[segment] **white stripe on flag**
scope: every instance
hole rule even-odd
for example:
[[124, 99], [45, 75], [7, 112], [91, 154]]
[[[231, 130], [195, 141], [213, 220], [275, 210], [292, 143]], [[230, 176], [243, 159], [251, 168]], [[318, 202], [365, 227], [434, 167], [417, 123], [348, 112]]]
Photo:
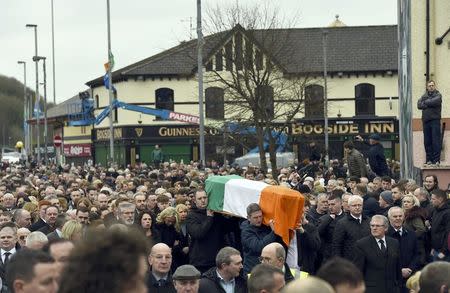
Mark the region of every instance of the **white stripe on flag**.
[[238, 215], [245, 218], [247, 217], [246, 210], [247, 206], [251, 203], [259, 203], [260, 195], [262, 190], [269, 185], [263, 182], [255, 181], [244, 179], [232, 179], [227, 181], [225, 185], [224, 198], [223, 211], [229, 212], [233, 214]]

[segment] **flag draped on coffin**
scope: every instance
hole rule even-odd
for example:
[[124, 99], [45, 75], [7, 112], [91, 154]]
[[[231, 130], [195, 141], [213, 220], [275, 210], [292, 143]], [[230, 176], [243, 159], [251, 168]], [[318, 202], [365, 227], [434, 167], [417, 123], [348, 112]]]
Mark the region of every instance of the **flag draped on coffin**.
[[299, 192], [285, 187], [269, 185], [263, 182], [248, 180], [236, 175], [229, 176], [214, 176], [210, 177], [206, 180], [205, 189], [208, 195], [208, 209], [216, 211], [223, 212], [240, 217], [247, 217], [246, 210], [247, 206], [251, 203], [258, 203], [262, 209], [263, 215], [263, 223], [267, 226], [272, 218], [275, 223], [275, 234], [281, 236], [285, 244], [288, 245], [295, 229], [303, 216], [304, 198]]

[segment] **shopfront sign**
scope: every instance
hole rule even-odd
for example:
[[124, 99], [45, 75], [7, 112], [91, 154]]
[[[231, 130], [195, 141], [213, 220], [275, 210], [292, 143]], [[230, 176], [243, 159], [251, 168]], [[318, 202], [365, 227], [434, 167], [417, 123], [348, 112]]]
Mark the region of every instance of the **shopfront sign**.
[[69, 145], [65, 144], [64, 147], [64, 155], [67, 157], [88, 157], [92, 156], [91, 148], [91, 144], [75, 144]]
[[[334, 135], [361, 135], [374, 133], [383, 134], [391, 134], [398, 133], [398, 120], [330, 120], [328, 127], [328, 133]], [[290, 134], [295, 136], [300, 135], [320, 135], [324, 133], [324, 125], [323, 121], [313, 123], [313, 122], [302, 121], [297, 123], [292, 123], [290, 130]]]

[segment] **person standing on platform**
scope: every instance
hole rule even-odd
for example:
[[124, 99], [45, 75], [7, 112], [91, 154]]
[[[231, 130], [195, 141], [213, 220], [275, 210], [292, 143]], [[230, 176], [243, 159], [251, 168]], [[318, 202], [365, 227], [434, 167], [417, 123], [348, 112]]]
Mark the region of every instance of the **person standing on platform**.
[[437, 89], [434, 80], [427, 81], [427, 87], [426, 91], [418, 101], [417, 108], [422, 111], [422, 119], [424, 140], [424, 144], [426, 155], [426, 164], [431, 165], [440, 164], [441, 142], [441, 125], [442, 95]]
[[155, 145], [155, 147], [153, 151], [152, 152], [152, 160], [155, 168], [159, 168], [161, 163], [163, 162], [164, 156], [163, 152], [159, 145]]

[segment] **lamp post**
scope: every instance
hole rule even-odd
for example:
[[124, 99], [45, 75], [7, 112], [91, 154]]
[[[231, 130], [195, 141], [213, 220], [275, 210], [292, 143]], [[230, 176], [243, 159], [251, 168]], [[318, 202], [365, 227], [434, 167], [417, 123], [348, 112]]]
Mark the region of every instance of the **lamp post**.
[[323, 47], [323, 62], [324, 90], [324, 105], [323, 103], [324, 111], [324, 123], [325, 155], [325, 165], [328, 169], [329, 165], [329, 144], [328, 123], [328, 112], [327, 85], [327, 39], [328, 31], [324, 30], [322, 33], [323, 39], [322, 37]]
[[26, 76], [26, 62], [24, 61], [19, 61], [16, 63], [24, 65], [23, 66], [24, 74], [24, 102], [23, 121], [23, 129], [26, 153], [28, 153], [28, 152], [30, 148], [29, 143], [29, 134], [27, 122], [28, 116], [28, 102], [27, 95]]
[[107, 23], [108, 45], [108, 65], [109, 63], [108, 70], [108, 83], [109, 105], [109, 118], [110, 140], [110, 157], [111, 165], [115, 164], [114, 163], [114, 141], [113, 118], [113, 105], [112, 107], [113, 99], [113, 92], [112, 63], [111, 40], [110, 17], [110, 2], [111, 1], [107, 0]]
[[[37, 158], [38, 166], [40, 163], [40, 111], [40, 106], [39, 83], [38, 62], [38, 60], [34, 60], [35, 64], [36, 78], [36, 86], [35, 84], [36, 97], [35, 104], [36, 104], [35, 108], [37, 108], [36, 123], [37, 131]], [[26, 24], [27, 29], [28, 28], [34, 28], [35, 44], [35, 55], [33, 56], [38, 56], [38, 52], [37, 31], [37, 25], [35, 24]]]
[[51, 1], [51, 16], [52, 36], [52, 66], [53, 86], [53, 102], [56, 106], [56, 86], [55, 77], [56, 73], [55, 72], [55, 54], [54, 35], [54, 4], [53, 6], [54, 1], [52, 0]]
[[202, 166], [204, 166], [206, 162], [205, 161], [205, 148], [204, 125], [204, 121], [203, 98], [203, 71], [202, 50], [204, 42], [202, 32], [201, 9], [201, 0], [197, 0], [197, 33], [198, 39], [197, 50], [198, 56], [197, 60], [198, 72], [198, 80], [199, 102], [199, 114], [200, 122], [199, 129], [200, 135], [199, 133], [200, 147], [200, 161]]
[[43, 73], [44, 83], [43, 81], [44, 89], [44, 151], [45, 149], [44, 156], [44, 160], [45, 164], [48, 164], [48, 152], [47, 148], [48, 144], [48, 134], [47, 113], [47, 90], [46, 84], [47, 86], [46, 77], [46, 57], [40, 56], [34, 56], [32, 61], [36, 61], [43, 60]]

